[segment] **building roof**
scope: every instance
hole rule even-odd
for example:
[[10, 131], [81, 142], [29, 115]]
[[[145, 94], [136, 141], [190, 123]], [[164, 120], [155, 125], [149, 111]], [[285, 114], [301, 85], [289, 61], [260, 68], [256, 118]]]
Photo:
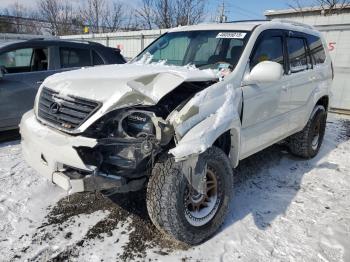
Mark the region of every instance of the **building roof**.
[[[288, 14], [299, 13], [316, 12], [320, 12], [325, 9], [320, 6], [314, 6], [312, 7], [304, 7], [299, 10], [297, 8], [295, 9], [291, 8], [289, 9], [271, 10], [266, 10], [264, 13], [265, 16], [270, 17], [268, 16], [279, 15]], [[342, 7], [341, 5], [336, 5], [338, 6], [332, 9], [338, 10], [342, 9], [346, 9], [350, 10], [350, 6], [346, 6]]]

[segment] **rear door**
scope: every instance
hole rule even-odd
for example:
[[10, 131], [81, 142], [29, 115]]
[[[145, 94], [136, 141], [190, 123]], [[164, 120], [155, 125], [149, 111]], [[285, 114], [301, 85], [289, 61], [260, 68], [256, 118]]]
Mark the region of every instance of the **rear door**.
[[37, 46], [33, 47], [23, 46], [11, 50], [7, 50], [0, 53], [0, 64], [4, 69], [5, 72], [3, 77], [0, 81], [0, 128], [4, 129], [12, 127], [16, 127], [19, 123], [21, 116], [27, 111], [33, 108], [35, 96], [40, 85], [45, 78], [51, 74], [49, 66], [49, 62], [50, 48], [43, 46]]
[[312, 93], [316, 87], [315, 83], [316, 77], [315, 70], [313, 70], [313, 65], [311, 60], [309, 47], [307, 43], [307, 39], [304, 33], [289, 31], [286, 40], [288, 55], [288, 62], [287, 66], [288, 70], [288, 74], [286, 77], [290, 82], [290, 87], [291, 97], [289, 106], [291, 110], [289, 131], [292, 132], [301, 128], [307, 113], [307, 104], [311, 97]]
[[[242, 146], [241, 157], [243, 158], [250, 155], [275, 142], [282, 137], [288, 131], [289, 117], [289, 107], [290, 95], [288, 87], [288, 81], [285, 74], [280, 81], [275, 83], [242, 86], [244, 106], [243, 104], [242, 127]], [[286, 60], [283, 30], [266, 30], [260, 35], [252, 52], [250, 59], [250, 69], [262, 61], [273, 61], [279, 63], [286, 69]]]

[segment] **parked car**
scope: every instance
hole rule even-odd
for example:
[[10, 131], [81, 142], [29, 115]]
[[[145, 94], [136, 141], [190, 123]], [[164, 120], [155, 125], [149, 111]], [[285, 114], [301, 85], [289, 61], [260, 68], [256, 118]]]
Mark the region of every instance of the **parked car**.
[[24, 114], [21, 124], [23, 155], [29, 164], [48, 179], [71, 193], [78, 192], [100, 190], [105, 194], [134, 191], [147, 187], [147, 206], [150, 218], [158, 229], [176, 239], [191, 244], [198, 244], [213, 235], [224, 221], [229, 205], [233, 184], [233, 170], [241, 160], [281, 140], [285, 140], [292, 153], [303, 158], [312, 158], [318, 153], [324, 137], [331, 84], [333, 73], [331, 62], [323, 36], [312, 27], [296, 23], [277, 21], [246, 22], [189, 26], [173, 29], [156, 40], [129, 64], [105, 66], [83, 69], [55, 75], [46, 79], [38, 92], [34, 110]]
[[34, 103], [34, 99], [39, 87], [46, 77], [59, 72], [75, 69], [85, 66], [90, 66], [106, 64], [118, 64], [125, 63], [125, 60], [120, 53], [119, 49], [110, 48], [96, 43], [58, 40], [32, 39], [34, 40], [5, 42], [0, 43], [0, 131], [18, 128], [18, 125], [23, 114], [32, 108]]

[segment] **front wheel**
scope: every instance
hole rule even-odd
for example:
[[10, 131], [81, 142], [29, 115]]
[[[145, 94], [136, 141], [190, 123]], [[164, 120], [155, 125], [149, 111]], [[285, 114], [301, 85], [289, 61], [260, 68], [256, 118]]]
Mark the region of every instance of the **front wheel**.
[[159, 230], [176, 239], [191, 245], [199, 244], [214, 234], [219, 228], [223, 222], [227, 212], [233, 185], [233, 175], [231, 166], [227, 157], [223, 151], [213, 146], [200, 156], [199, 161], [205, 161], [207, 165], [205, 194], [200, 194], [194, 190], [182, 172], [182, 170], [172, 157], [167, 156], [157, 162], [154, 166], [147, 190], [147, 206], [149, 215], [153, 223]]

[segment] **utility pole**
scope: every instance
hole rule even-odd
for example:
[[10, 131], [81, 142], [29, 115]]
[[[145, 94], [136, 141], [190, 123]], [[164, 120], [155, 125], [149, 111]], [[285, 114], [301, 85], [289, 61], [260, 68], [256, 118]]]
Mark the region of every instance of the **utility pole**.
[[225, 0], [222, 0], [222, 3], [219, 5], [218, 10], [218, 16], [216, 18], [216, 22], [220, 23], [224, 23], [227, 22], [227, 19], [225, 7]]

